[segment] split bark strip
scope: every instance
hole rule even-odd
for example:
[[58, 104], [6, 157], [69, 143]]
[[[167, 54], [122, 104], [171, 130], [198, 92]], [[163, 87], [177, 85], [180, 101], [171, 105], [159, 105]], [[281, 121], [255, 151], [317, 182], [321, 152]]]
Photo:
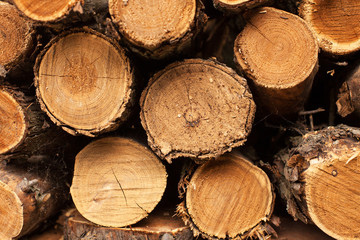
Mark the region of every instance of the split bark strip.
[[120, 32], [124, 37], [129, 47], [135, 52], [148, 58], [159, 59], [168, 57], [176, 54], [180, 54], [191, 45], [193, 39], [201, 29], [203, 24], [208, 19], [204, 13], [204, 8], [200, 0], [163, 0], [159, 1], [133, 0], [109, 0], [109, 11], [113, 21], [118, 27]]
[[146, 219], [130, 227], [119, 228], [107, 227], [103, 227], [90, 222], [84, 218], [75, 210], [70, 215], [65, 223], [64, 238], [66, 240], [85, 240], [100, 239], [104, 240], [119, 239], [155, 240], [189, 240], [193, 238], [192, 233], [189, 227], [185, 226], [181, 219], [175, 217], [169, 214], [165, 215], [165, 211], [152, 212]]
[[[0, 47], [1, 45], [0, 54], [0, 70], [2, 67], [6, 71], [8, 71], [14, 67], [23, 60], [25, 56], [33, 46], [33, 37], [34, 33], [33, 26], [32, 22], [24, 18], [18, 10], [14, 6], [4, 2], [0, 2]], [[5, 74], [0, 73], [0, 76]]]
[[142, 124], [147, 133], [149, 145], [157, 155], [169, 161], [178, 157], [195, 157], [201, 159], [206, 159], [218, 156], [244, 143], [251, 129], [255, 113], [255, 105], [245, 79], [239, 76], [231, 69], [213, 60], [191, 59], [169, 65], [163, 70], [155, 74], [142, 94], [140, 102], [141, 109], [140, 116]]
[[274, 1], [272, 0], [213, 0], [214, 7], [222, 11], [232, 13], [236, 13], [243, 12], [250, 9], [260, 6], [266, 5], [271, 3]]
[[293, 140], [294, 146], [279, 153], [276, 158], [276, 168], [275, 174], [277, 181], [277, 185], [282, 196], [287, 202], [287, 209], [289, 214], [293, 216], [295, 220], [299, 219], [306, 223], [314, 223], [323, 231], [330, 236], [337, 239], [358, 239], [360, 235], [360, 229], [359, 220], [360, 214], [357, 210], [360, 199], [360, 195], [358, 190], [360, 186], [360, 173], [358, 170], [360, 159], [360, 129], [342, 125], [334, 127], [329, 127], [320, 131], [312, 132]]
[[247, 13], [246, 17], [247, 23], [244, 29], [238, 36], [234, 44], [235, 61], [241, 71], [250, 79], [256, 102], [268, 112], [279, 115], [290, 115], [301, 111], [306, 100], [311, 90], [313, 79], [318, 69], [318, 47], [316, 39], [304, 20], [290, 13], [272, 8], [264, 7]]
[[359, 62], [356, 67], [349, 75], [339, 90], [338, 99], [336, 103], [337, 107], [337, 111], [340, 116], [345, 117], [353, 113], [358, 116], [360, 116], [360, 80], [360, 62]]
[[38, 162], [54, 156], [57, 154], [61, 155], [66, 144], [64, 144], [65, 134], [56, 127], [48, 123], [45, 115], [41, 110], [34, 97], [26, 94], [18, 88], [7, 85], [0, 86], [0, 160], [23, 162]]
[[133, 95], [134, 75], [129, 60], [124, 51], [117, 43], [94, 31], [78, 29], [64, 34], [54, 39], [37, 59], [35, 69], [35, 79], [36, 93], [42, 109], [46, 112], [52, 121], [69, 133], [74, 135], [81, 134], [93, 137], [102, 133], [114, 130], [127, 119], [130, 113], [130, 109], [133, 104]]
[[207, 162], [196, 169], [186, 187], [186, 197], [184, 202], [178, 206], [178, 212], [187, 225], [188, 223], [196, 236], [200, 235], [209, 239], [239, 239], [256, 238], [263, 239], [273, 231], [267, 223], [272, 213], [275, 197], [270, 180], [264, 172], [239, 154], [231, 153], [222, 156], [217, 159]]
[[19, 167], [12, 165], [1, 166], [0, 171], [0, 209], [1, 213], [0, 218], [0, 238], [6, 240], [10, 240], [14, 238], [18, 238], [31, 232], [42, 225], [41, 223], [56, 213], [64, 203], [67, 198], [65, 183], [57, 179], [43, 176], [46, 174], [38, 174], [42, 171], [28, 171], [23, 166]]
[[309, 24], [310, 28], [314, 31], [319, 42], [320, 48], [325, 52], [335, 57], [343, 56], [352, 54], [360, 50], [360, 25], [359, 27], [360, 17], [359, 13], [360, 9], [360, 3], [358, 0], [340, 1], [305, 0], [304, 0], [299, 7], [299, 13], [305, 20]]
[[71, 194], [76, 207], [82, 216], [96, 224], [112, 227], [121, 227], [133, 224], [148, 216], [160, 200], [165, 190], [167, 176], [165, 168], [156, 156], [152, 152], [142, 145], [129, 139], [112, 137], [98, 140], [88, 145], [76, 156], [73, 182], [71, 188]]

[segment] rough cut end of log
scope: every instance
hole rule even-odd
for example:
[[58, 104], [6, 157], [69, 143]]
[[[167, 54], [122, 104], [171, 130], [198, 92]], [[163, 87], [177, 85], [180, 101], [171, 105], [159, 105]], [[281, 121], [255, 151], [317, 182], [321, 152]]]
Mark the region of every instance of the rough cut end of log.
[[345, 117], [354, 112], [355, 114], [359, 116], [360, 114], [360, 63], [353, 71], [342, 85], [340, 89], [339, 90], [338, 99], [336, 103], [337, 107], [338, 114], [343, 117]]
[[284, 163], [284, 167], [278, 167], [282, 176], [279, 181], [280, 191], [282, 195], [287, 201], [287, 210], [295, 219], [299, 219], [305, 222], [312, 222], [328, 235], [338, 239], [358, 239], [360, 236], [360, 227], [359, 222], [360, 216], [359, 207], [360, 195], [358, 190], [360, 187], [360, 172], [358, 171], [360, 162], [360, 142], [359, 144], [360, 133], [359, 129], [342, 125], [331, 127], [318, 131], [308, 133], [298, 140], [299, 144], [295, 147], [289, 150], [287, 154], [281, 154], [279, 158]]
[[142, 49], [136, 51], [140, 53], [148, 51], [142, 55], [148, 55], [153, 58], [162, 58], [168, 56], [176, 48], [187, 43], [192, 38], [197, 27], [197, 19], [199, 15], [200, 8], [199, 3], [195, 0], [161, 0], [149, 2], [144, 0], [109, 0], [109, 11], [112, 17], [114, 23], [116, 23], [121, 33], [131, 43]]
[[162, 211], [152, 212], [149, 217], [138, 223], [130, 227], [124, 228], [119, 228], [103, 227], [90, 222], [84, 218], [74, 209], [65, 223], [64, 238], [66, 240], [74, 240], [81, 239], [85, 240], [98, 239], [108, 240], [116, 238], [117, 239], [150, 239], [154, 240], [159, 239], [159, 240], [174, 239], [183, 239], [185, 240], [192, 239], [192, 233], [189, 227], [185, 226], [181, 219], [174, 217], [171, 212]]
[[358, 0], [340, 1], [333, 0], [329, 1], [317, 0], [304, 0], [299, 7], [299, 13], [308, 23], [315, 33], [319, 41], [320, 48], [324, 51], [332, 55], [339, 56], [350, 54], [360, 50], [360, 25], [359, 27], [360, 17], [359, 13], [360, 9], [360, 3]]
[[78, 154], [75, 161], [75, 166], [73, 182], [71, 188], [71, 194], [77, 209], [84, 217], [93, 222], [102, 226], [121, 227], [133, 224], [148, 216], [160, 200], [165, 189], [167, 176], [165, 168], [156, 156], [144, 146], [129, 139], [117, 138], [104, 138], [91, 143]]
[[37, 88], [37, 96], [42, 108], [49, 116], [53, 122], [60, 126], [66, 131], [74, 135], [79, 134], [83, 134], [89, 136], [94, 136], [104, 132], [113, 130], [126, 120], [129, 114], [129, 108], [132, 103], [132, 89], [134, 82], [134, 76], [130, 66], [129, 60], [125, 54], [124, 50], [120, 48], [118, 44], [93, 31], [87, 30], [74, 30], [74, 31], [61, 36], [52, 41], [42, 55], [38, 57], [35, 69], [35, 85]]
[[6, 240], [10, 240], [16, 237], [20, 234], [23, 224], [23, 210], [22, 203], [16, 193], [6, 184], [0, 181], [0, 226], [1, 226], [0, 231], [0, 238]]
[[67, 15], [76, 4], [80, 4], [82, 0], [44, 0], [40, 1], [24, 0], [13, 0], [13, 1], [20, 11], [21, 11], [28, 17], [34, 20], [47, 22], [48, 21], [55, 21], [60, 19]]
[[193, 229], [195, 235], [200, 234], [209, 239], [223, 239], [228, 238], [232, 239], [240, 236], [241, 239], [267, 234], [265, 230], [263, 223], [269, 220], [273, 210], [274, 196], [271, 183], [265, 172], [238, 154], [231, 153], [224, 155], [217, 159], [209, 161], [196, 169], [187, 187], [186, 194], [186, 209], [188, 216], [185, 215], [185, 221], [189, 222]]
[[32, 23], [20, 15], [20, 13], [14, 6], [4, 2], [0, 2], [0, 43], [1, 49], [0, 60], [0, 64], [7, 70], [14, 66], [22, 59], [24, 54], [30, 49], [32, 45], [33, 33]]
[[219, 9], [226, 12], [233, 12], [235, 13], [244, 11], [249, 9], [254, 8], [267, 3], [271, 2], [273, 0], [213, 0], [214, 6]]
[[169, 160], [182, 156], [186, 157], [209, 158], [214, 157], [243, 144], [250, 132], [255, 113], [255, 105], [245, 79], [239, 76], [231, 69], [213, 60], [192, 59], [172, 64], [158, 73], [151, 79], [140, 100], [141, 110], [140, 116], [143, 125], [148, 135], [149, 146], [162, 158]]
[[245, 73], [245, 75], [251, 79], [255, 90], [255, 95], [261, 104], [267, 107], [270, 111], [275, 113], [284, 114], [301, 110], [306, 99], [311, 89], [313, 79], [318, 69], [318, 45], [314, 35], [304, 20], [293, 14], [273, 8], [268, 7], [264, 7], [248, 13], [246, 17], [247, 23], [244, 29], [238, 36], [234, 44], [235, 61], [238, 65], [239, 69]]
[[21, 144], [25, 137], [27, 132], [27, 126], [25, 118], [25, 115], [21, 106], [9, 92], [3, 89], [0, 89], [0, 136], [7, 136], [5, 137], [0, 137], [0, 154], [8, 152], [16, 148], [20, 144]]

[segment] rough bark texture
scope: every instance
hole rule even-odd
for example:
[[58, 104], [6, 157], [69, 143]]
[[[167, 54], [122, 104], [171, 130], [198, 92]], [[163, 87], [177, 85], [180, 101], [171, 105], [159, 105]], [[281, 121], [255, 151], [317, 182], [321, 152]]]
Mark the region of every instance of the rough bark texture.
[[75, 163], [74, 177], [71, 188], [71, 195], [77, 209], [84, 217], [93, 222], [102, 226], [121, 227], [136, 223], [147, 216], [155, 207], [161, 199], [165, 189], [166, 185], [167, 174], [165, 168], [156, 156], [149, 149], [133, 140], [117, 137], [99, 139], [88, 145], [76, 156]]
[[37, 96], [42, 110], [46, 112], [52, 121], [69, 133], [73, 135], [81, 134], [93, 137], [105, 132], [114, 130], [128, 118], [130, 110], [134, 103], [134, 93], [133, 88], [135, 83], [134, 74], [124, 50], [115, 42], [96, 32], [88, 29], [78, 29], [65, 33], [53, 39], [38, 57], [35, 67], [35, 83]]
[[360, 116], [360, 63], [358, 63], [354, 70], [351, 72], [344, 82], [339, 90], [338, 99], [336, 103], [337, 107], [338, 114], [343, 117], [345, 117], [353, 113], [357, 115], [358, 116]]
[[187, 174], [179, 184], [180, 196], [184, 196], [186, 194], [184, 202], [178, 205], [178, 214], [183, 218], [184, 222], [192, 228], [195, 236], [200, 236], [210, 239], [240, 239], [255, 238], [266, 239], [274, 231], [266, 222], [270, 219], [273, 209], [274, 200], [275, 196], [270, 181], [265, 173], [246, 159], [237, 153], [230, 153], [205, 163], [195, 170], [191, 177]]
[[34, 97], [27, 93], [26, 94], [18, 88], [7, 85], [2, 85], [0, 88], [0, 130], [1, 134], [0, 139], [0, 161], [4, 160], [9, 161], [14, 160], [18, 162], [37, 162], [58, 156], [63, 154], [64, 150], [68, 145], [65, 141], [67, 135], [55, 126], [48, 122], [47, 118], [41, 110]]
[[124, 37], [124, 43], [133, 51], [147, 58], [161, 59], [175, 55], [183, 54], [185, 50], [188, 50], [192, 44], [195, 37], [201, 31], [203, 23], [208, 19], [204, 12], [204, 8], [200, 0], [182, 0], [172, 1], [164, 0], [153, 2], [144, 1], [118, 0], [109, 0], [109, 9], [113, 22], [117, 25], [120, 32]]
[[287, 211], [292, 215], [295, 220], [299, 219], [306, 223], [314, 223], [322, 230], [329, 235], [337, 239], [358, 239], [360, 235], [358, 203], [360, 199], [358, 191], [360, 184], [360, 174], [358, 170], [360, 147], [359, 141], [360, 131], [358, 128], [354, 128], [343, 125], [339, 125], [314, 132], [310, 132], [302, 137], [296, 137], [292, 139], [293, 146], [280, 152], [275, 159], [276, 164], [274, 170], [275, 178], [282, 198], [286, 200], [287, 206]]
[[146, 240], [189, 240], [193, 239], [192, 233], [189, 227], [185, 226], [183, 222], [179, 218], [172, 216], [171, 212], [160, 211], [151, 213], [146, 219], [136, 224], [129, 227], [120, 228], [104, 227], [92, 223], [83, 218], [75, 209], [71, 214], [65, 223], [64, 239], [67, 240], [79, 240], [77, 239], [90, 240], [94, 239], [101, 240], [123, 239]]
[[300, 15], [304, 18], [316, 35], [321, 49], [325, 52], [333, 56], [337, 57], [346, 55], [350, 55], [360, 50], [360, 26], [359, 28], [360, 17], [359, 13], [360, 9], [360, 2], [357, 0], [341, 1], [331, 0], [327, 1], [317, 0], [305, 0], [301, 2], [299, 9]]
[[16, 66], [20, 62], [22, 61], [28, 52], [32, 49], [33, 43], [33, 38], [34, 34], [33, 23], [22, 16], [20, 12], [12, 5], [4, 2], [0, 2], [0, 43], [1, 47], [0, 52], [0, 78], [1, 76], [5, 77], [5, 73]]
[[304, 104], [310, 92], [313, 80], [318, 68], [318, 47], [316, 39], [312, 32], [304, 21], [296, 15], [280, 10], [274, 8], [264, 7], [247, 13], [246, 18], [247, 24], [244, 29], [238, 36], [234, 44], [235, 62], [240, 70], [249, 78], [256, 102], [268, 112], [280, 115], [288, 115], [296, 113], [303, 109]]
[[142, 94], [140, 102], [141, 110], [140, 116], [143, 126], [147, 133], [149, 145], [157, 155], [169, 161], [180, 156], [187, 157], [195, 157], [203, 159], [215, 157], [244, 143], [251, 129], [255, 111], [255, 105], [245, 79], [237, 75], [233, 70], [214, 60], [191, 59], [169, 65], [163, 70], [155, 74]]
[[65, 183], [62, 178], [56, 178], [43, 167], [36, 169], [32, 166], [26, 167], [27, 166], [2, 165], [0, 169], [0, 182], [1, 194], [0, 209], [1, 213], [0, 220], [0, 235], [1, 239], [8, 239], [17, 238], [27, 234], [33, 231], [40, 226], [43, 221], [55, 214], [64, 203], [67, 198]]
[[266, 5], [271, 3], [274, 1], [272, 0], [213, 0], [214, 6], [216, 8], [225, 12], [236, 13], [243, 12], [250, 9], [260, 6]]

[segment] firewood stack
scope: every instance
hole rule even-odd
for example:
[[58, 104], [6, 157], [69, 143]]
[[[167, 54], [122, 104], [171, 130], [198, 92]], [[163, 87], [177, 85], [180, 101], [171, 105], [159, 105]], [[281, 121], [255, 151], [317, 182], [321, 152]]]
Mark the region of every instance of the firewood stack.
[[335, 0], [160, 0], [156, 1], [134, 0], [64, 0], [58, 1], [0, 0], [0, 239], [188, 239], [197, 238], [212, 239], [360, 239], [360, 126], [359, 121], [360, 57], [360, 2], [356, 0], [341, 1]]

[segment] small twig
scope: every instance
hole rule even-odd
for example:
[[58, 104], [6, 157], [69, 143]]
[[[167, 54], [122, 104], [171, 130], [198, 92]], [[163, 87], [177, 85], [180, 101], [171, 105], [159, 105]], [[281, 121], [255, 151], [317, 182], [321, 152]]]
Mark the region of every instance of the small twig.
[[299, 112], [299, 115], [309, 115], [318, 113], [323, 112], [326, 110], [322, 108], [318, 108], [318, 109], [306, 111], [303, 111]]

